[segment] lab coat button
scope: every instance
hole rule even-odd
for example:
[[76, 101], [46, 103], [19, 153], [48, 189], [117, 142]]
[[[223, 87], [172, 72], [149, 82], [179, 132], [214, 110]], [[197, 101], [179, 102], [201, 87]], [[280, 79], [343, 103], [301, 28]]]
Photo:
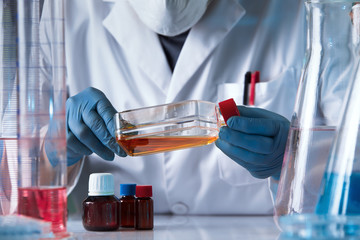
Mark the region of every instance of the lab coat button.
[[188, 213], [188, 209], [189, 210], [187, 205], [186, 205], [183, 203], [179, 202], [175, 204], [171, 207], [171, 211], [175, 214], [184, 214]]

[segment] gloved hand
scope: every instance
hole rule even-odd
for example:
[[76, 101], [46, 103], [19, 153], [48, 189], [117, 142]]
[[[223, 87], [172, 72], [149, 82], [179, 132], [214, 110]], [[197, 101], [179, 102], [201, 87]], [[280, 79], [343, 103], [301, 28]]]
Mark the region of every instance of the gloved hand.
[[68, 99], [66, 103], [67, 141], [67, 152], [68, 166], [73, 164], [82, 158], [83, 155], [88, 155], [95, 153], [105, 160], [114, 160], [114, 153], [122, 157], [126, 157], [126, 154], [117, 143], [114, 137], [115, 133], [115, 128], [113, 120], [113, 117], [116, 111], [104, 94], [99, 90], [91, 87]]
[[44, 159], [46, 159], [50, 162], [51, 166], [55, 168], [58, 164], [64, 154], [61, 150], [62, 148], [62, 141], [58, 141], [62, 134], [61, 131], [64, 128], [61, 126], [62, 122], [60, 121], [54, 120], [50, 120], [49, 123], [44, 140], [44, 142], [45, 154]]
[[245, 168], [256, 178], [266, 178], [271, 176], [279, 180], [290, 123], [286, 118], [272, 112], [258, 108], [250, 108], [242, 106], [238, 106], [240, 116], [234, 116], [227, 120], [227, 126], [220, 128], [219, 138], [216, 142], [216, 146], [232, 159]]

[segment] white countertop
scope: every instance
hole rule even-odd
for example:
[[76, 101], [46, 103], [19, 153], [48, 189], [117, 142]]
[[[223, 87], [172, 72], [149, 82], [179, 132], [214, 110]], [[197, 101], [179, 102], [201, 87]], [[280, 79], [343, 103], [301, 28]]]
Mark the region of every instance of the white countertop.
[[154, 229], [143, 231], [137, 230], [121, 229], [117, 231], [101, 232], [96, 232], [86, 231], [83, 227], [81, 220], [69, 220], [67, 226], [68, 231], [74, 239], [101, 239], [106, 240], [110, 239], [135, 240], [186, 240], [211, 240], [220, 239], [229, 240], [233, 239], [250, 240], [264, 239], [274, 240], [278, 239], [280, 232], [271, 216], [188, 216], [156, 215], [154, 219]]

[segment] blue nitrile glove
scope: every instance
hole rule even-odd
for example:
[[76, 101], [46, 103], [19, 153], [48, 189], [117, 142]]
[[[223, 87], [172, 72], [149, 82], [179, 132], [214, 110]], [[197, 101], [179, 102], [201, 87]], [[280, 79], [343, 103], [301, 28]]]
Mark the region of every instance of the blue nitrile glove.
[[104, 94], [99, 90], [91, 87], [68, 99], [66, 103], [67, 131], [67, 153], [68, 165], [72, 165], [82, 158], [83, 155], [88, 155], [95, 153], [105, 160], [114, 160], [114, 153], [125, 158], [126, 154], [117, 143], [114, 137], [115, 133], [115, 128], [113, 120], [113, 117], [116, 111]]
[[52, 166], [55, 167], [58, 165], [62, 152], [62, 142], [57, 140], [61, 138], [61, 132], [60, 132], [62, 128], [58, 125], [61, 125], [61, 121], [56, 121], [50, 120], [49, 124], [44, 141], [44, 144], [46, 156]]
[[272, 112], [258, 108], [249, 108], [242, 106], [238, 106], [240, 116], [234, 116], [227, 120], [227, 126], [220, 128], [219, 138], [216, 142], [216, 146], [223, 151], [226, 155], [245, 168], [256, 178], [266, 178], [271, 176], [279, 180], [282, 164], [290, 123], [286, 118]]

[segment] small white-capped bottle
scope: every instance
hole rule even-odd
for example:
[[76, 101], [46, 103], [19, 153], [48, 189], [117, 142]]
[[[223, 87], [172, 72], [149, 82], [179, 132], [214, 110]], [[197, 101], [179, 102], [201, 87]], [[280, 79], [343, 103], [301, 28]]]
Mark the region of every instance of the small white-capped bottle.
[[82, 215], [83, 225], [86, 230], [95, 231], [106, 231], [117, 230], [119, 227], [119, 202], [114, 193], [114, 178], [112, 174], [108, 173], [95, 173], [90, 175], [89, 180], [89, 191], [88, 196], [83, 202], [83, 213]]

